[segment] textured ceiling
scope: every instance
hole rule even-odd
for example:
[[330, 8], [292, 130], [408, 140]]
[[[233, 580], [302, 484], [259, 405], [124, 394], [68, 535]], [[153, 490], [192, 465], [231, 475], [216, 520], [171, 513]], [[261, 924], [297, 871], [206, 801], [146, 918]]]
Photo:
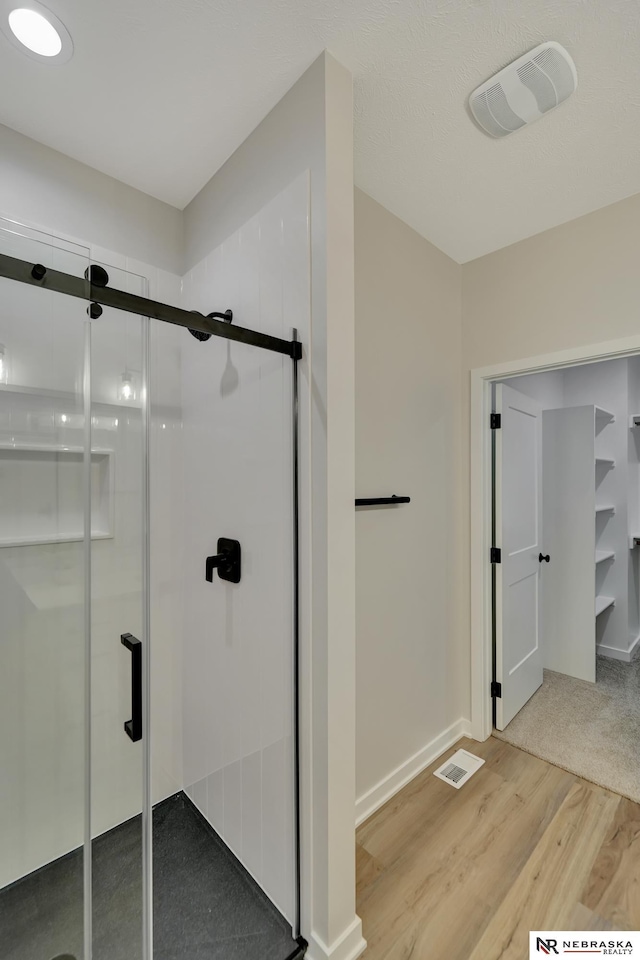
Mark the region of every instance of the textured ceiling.
[[[27, 60], [0, 35], [0, 122], [180, 208], [186, 204], [325, 47], [354, 72], [355, 84], [356, 184], [461, 263], [640, 191], [640, 4], [634, 0], [291, 0], [45, 0], [73, 34], [76, 54], [68, 64], [53, 67]], [[500, 68], [544, 39], [555, 39], [568, 48], [578, 66], [579, 91], [553, 113], [504, 140], [494, 141], [476, 128], [466, 112], [468, 92]]]

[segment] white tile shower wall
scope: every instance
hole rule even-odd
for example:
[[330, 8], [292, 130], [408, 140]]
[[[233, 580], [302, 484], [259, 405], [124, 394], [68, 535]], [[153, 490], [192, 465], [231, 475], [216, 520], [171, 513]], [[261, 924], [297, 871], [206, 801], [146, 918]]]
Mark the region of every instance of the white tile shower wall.
[[[184, 783], [190, 797], [279, 908], [291, 920], [294, 900], [292, 692], [293, 686], [291, 360], [249, 346], [214, 339], [204, 343], [182, 338], [185, 516], [184, 590], [185, 594], [183, 728]], [[290, 339], [293, 326], [308, 330], [310, 320], [309, 181], [305, 173], [184, 277], [184, 306], [205, 313], [233, 308], [234, 323]], [[205, 556], [214, 553], [219, 536], [238, 538], [242, 547], [242, 580], [237, 586], [215, 577], [212, 584], [204, 580]]]

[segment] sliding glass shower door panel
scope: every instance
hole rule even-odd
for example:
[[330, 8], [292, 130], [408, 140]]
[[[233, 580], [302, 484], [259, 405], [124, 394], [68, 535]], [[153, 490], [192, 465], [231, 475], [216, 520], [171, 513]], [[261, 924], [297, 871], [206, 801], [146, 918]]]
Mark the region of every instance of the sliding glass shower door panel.
[[[101, 315], [91, 321], [91, 443], [95, 477], [92, 493], [93, 532], [90, 561], [92, 726], [91, 731], [92, 910], [93, 960], [145, 960], [144, 869], [145, 741], [148, 736], [146, 716], [147, 697], [145, 680], [148, 651], [145, 598], [146, 540], [146, 352], [147, 320], [104, 306]], [[146, 280], [105, 264], [109, 287], [146, 296]]]
[[[47, 960], [61, 956], [87, 960], [143, 960], [145, 956], [144, 916], [143, 807], [149, 801], [145, 789], [146, 631], [146, 321], [46, 289], [46, 271], [35, 285], [0, 279], [0, 770], [0, 960]], [[0, 253], [70, 275], [104, 281], [85, 249], [6, 222], [0, 229]], [[110, 285], [145, 295], [145, 280], [107, 266]]]
[[[85, 841], [88, 829], [87, 694], [85, 499], [87, 468], [84, 455], [86, 303], [39, 288], [1, 279], [0, 287], [0, 959], [27, 960], [64, 954], [84, 957], [85, 889]], [[88, 250], [66, 242], [49, 243], [40, 235], [8, 223], [0, 227], [0, 253], [82, 277], [89, 263]]]

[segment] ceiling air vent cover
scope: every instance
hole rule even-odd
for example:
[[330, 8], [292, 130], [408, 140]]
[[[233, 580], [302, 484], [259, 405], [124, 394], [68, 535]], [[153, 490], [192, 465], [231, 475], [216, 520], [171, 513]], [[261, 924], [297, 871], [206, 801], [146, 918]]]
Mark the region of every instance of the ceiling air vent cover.
[[574, 62], [568, 52], [557, 42], [548, 40], [513, 62], [480, 86], [470, 95], [469, 104], [474, 117], [480, 126], [493, 137], [504, 137], [547, 113], [569, 97], [577, 88], [577, 74]]

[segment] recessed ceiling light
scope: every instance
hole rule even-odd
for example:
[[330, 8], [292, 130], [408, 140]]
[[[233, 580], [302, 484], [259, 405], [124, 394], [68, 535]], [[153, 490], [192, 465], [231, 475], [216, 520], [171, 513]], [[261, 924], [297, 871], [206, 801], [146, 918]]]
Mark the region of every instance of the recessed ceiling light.
[[5, 35], [14, 46], [30, 58], [45, 62], [64, 62], [69, 60], [73, 52], [73, 44], [69, 33], [62, 22], [50, 11], [36, 0], [0, 0], [1, 21], [0, 25]]
[[53, 57], [58, 55], [62, 48], [62, 42], [60, 36], [55, 28], [41, 13], [25, 8], [19, 8], [11, 11], [8, 18], [10, 28], [19, 41], [31, 51], [46, 57]]

